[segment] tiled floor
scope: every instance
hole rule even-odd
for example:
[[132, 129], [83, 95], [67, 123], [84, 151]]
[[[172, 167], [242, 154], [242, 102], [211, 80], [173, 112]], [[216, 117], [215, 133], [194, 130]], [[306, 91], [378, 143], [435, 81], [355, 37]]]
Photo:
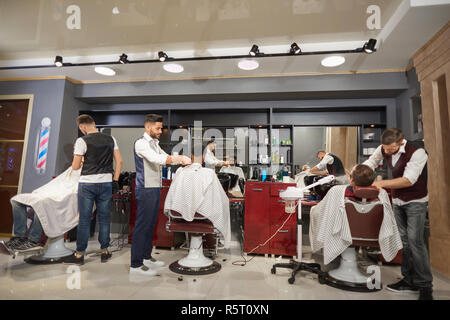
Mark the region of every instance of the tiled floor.
[[[68, 289], [67, 282], [71, 280], [69, 265], [58, 264], [52, 265], [31, 265], [24, 262], [22, 256], [15, 259], [5, 255], [0, 255], [0, 299], [161, 299], [227, 299], [231, 300], [246, 299], [254, 300], [265, 299], [314, 299], [348, 300], [353, 299], [418, 299], [417, 294], [397, 294], [384, 289], [375, 293], [357, 293], [345, 291], [319, 284], [316, 278], [305, 272], [298, 275], [294, 284], [288, 284], [289, 270], [279, 269], [274, 276], [270, 271], [273, 263], [280, 262], [271, 257], [257, 256], [245, 266], [236, 266], [231, 263], [240, 259], [240, 247], [238, 242], [234, 242], [232, 249], [220, 251], [216, 261], [222, 265], [222, 269], [217, 273], [203, 276], [182, 276], [183, 281], [179, 281], [179, 275], [170, 271], [167, 265], [185, 255], [187, 251], [180, 249], [173, 251], [166, 249], [155, 249], [154, 257], [165, 262], [166, 266], [161, 269], [159, 276], [149, 278], [141, 276], [130, 277], [128, 273], [130, 257], [130, 246], [113, 253], [112, 259], [107, 263], [101, 265], [99, 257], [86, 257], [84, 265], [80, 267], [81, 273], [80, 289]], [[434, 299], [450, 299], [450, 278], [434, 273]], [[400, 278], [400, 266], [381, 266], [382, 283], [386, 285]], [[98, 247], [98, 243], [93, 239], [87, 251], [95, 251]], [[68, 243], [67, 247], [74, 248], [75, 243]], [[320, 260], [320, 256], [313, 255], [314, 259]], [[288, 262], [287, 258], [282, 262]]]

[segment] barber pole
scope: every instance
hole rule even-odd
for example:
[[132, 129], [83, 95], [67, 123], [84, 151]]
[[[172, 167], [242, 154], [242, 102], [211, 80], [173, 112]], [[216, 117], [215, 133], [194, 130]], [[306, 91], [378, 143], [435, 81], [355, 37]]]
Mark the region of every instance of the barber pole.
[[50, 129], [51, 120], [47, 117], [46, 117], [42, 119], [41, 124], [39, 139], [39, 144], [37, 156], [36, 166], [36, 170], [38, 174], [44, 174], [46, 169], [47, 158], [48, 150], [48, 143], [49, 139]]

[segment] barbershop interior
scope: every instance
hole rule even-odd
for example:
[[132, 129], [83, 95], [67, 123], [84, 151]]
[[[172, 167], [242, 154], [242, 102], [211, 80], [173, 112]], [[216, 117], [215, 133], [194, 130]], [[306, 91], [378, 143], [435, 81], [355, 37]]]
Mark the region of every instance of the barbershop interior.
[[218, 0], [107, 0], [40, 0], [28, 1], [0, 0], [0, 300], [432, 300], [450, 300], [450, 142], [450, 0]]

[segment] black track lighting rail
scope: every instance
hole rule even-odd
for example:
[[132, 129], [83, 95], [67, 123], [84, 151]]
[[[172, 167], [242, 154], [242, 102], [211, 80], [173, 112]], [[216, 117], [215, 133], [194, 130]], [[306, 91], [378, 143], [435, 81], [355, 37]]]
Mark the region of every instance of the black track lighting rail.
[[[257, 59], [271, 57], [286, 57], [299, 56], [322, 55], [340, 54], [363, 53], [367, 53], [363, 47], [358, 49], [348, 50], [315, 51], [309, 52], [301, 52], [297, 54], [288, 52], [286, 53], [273, 53], [269, 54], [259, 53], [257, 55], [253, 56], [249, 54], [243, 55], [210, 56], [206, 57], [199, 57], [177, 58], [167, 57], [164, 62], [172, 62], [195, 61], [220, 60], [235, 59]], [[123, 64], [118, 60], [116, 61], [84, 63], [63, 63], [63, 67], [88, 66], [113, 65]], [[0, 67], [0, 70], [25, 69], [42, 68], [57, 68], [54, 63], [50, 65], [19, 66], [4, 67]], [[149, 63], [161, 63], [160, 59], [149, 59], [145, 60], [127, 60], [126, 64]], [[372, 52], [377, 51], [374, 47]]]

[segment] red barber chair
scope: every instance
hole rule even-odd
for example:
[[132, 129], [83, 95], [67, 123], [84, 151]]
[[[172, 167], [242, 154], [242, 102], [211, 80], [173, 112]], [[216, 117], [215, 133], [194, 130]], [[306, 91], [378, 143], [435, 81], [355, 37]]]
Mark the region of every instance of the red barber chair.
[[383, 209], [383, 205], [378, 198], [379, 191], [376, 187], [371, 186], [367, 187], [353, 187], [354, 193], [354, 198], [345, 198], [345, 208], [352, 238], [352, 245], [347, 248], [341, 255], [340, 264], [339, 268], [330, 271], [323, 277], [319, 277], [319, 281], [340, 289], [361, 292], [373, 292], [381, 289], [381, 282], [379, 287], [369, 286], [368, 283], [369, 276], [363, 274], [358, 270], [356, 252], [354, 246], [358, 246], [379, 248], [378, 238], [384, 214]]
[[[195, 213], [194, 220], [190, 222], [185, 220], [180, 213], [172, 210], [169, 214], [169, 218], [166, 224], [166, 230], [169, 232], [182, 232], [187, 234], [187, 240], [189, 244], [189, 252], [187, 256], [179, 260], [172, 263], [168, 268], [175, 273], [193, 275], [200, 275], [209, 274], [217, 272], [221, 269], [221, 265], [217, 262], [204, 256], [203, 251], [203, 237], [205, 237], [207, 242], [206, 245], [213, 248], [214, 252], [214, 256], [217, 252], [218, 236], [218, 230], [214, 228], [213, 224], [210, 220], [198, 213]], [[213, 247], [209, 242], [213, 239], [216, 241]]]

